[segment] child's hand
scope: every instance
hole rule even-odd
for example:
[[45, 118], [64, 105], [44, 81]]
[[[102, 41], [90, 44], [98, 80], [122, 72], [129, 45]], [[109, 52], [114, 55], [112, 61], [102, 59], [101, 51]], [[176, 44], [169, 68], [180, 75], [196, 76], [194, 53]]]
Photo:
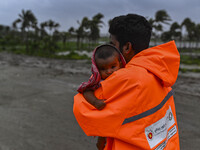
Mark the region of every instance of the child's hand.
[[99, 110], [102, 110], [106, 105], [105, 101], [104, 103], [105, 100], [96, 100], [94, 106], [96, 108]]
[[106, 142], [106, 138], [104, 137], [98, 137], [98, 140], [96, 145], [98, 149], [99, 150], [103, 150], [105, 147]]

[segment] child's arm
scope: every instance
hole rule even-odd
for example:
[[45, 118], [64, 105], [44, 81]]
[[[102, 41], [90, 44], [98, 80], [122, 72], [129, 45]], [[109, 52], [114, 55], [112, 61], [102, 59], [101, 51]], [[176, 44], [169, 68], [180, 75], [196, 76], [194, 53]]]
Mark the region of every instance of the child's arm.
[[103, 109], [105, 107], [106, 103], [104, 101], [106, 100], [103, 100], [97, 99], [95, 95], [94, 96], [94, 91], [92, 90], [85, 90], [83, 93], [84, 98], [92, 105], [99, 110]]

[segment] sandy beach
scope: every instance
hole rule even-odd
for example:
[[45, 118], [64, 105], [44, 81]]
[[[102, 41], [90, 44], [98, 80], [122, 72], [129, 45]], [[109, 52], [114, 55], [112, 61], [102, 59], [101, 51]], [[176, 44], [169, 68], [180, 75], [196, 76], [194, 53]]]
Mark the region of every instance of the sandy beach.
[[[77, 93], [76, 90], [79, 84], [84, 81], [87, 80], [90, 75], [90, 61], [84, 60], [60, 60], [32, 57], [12, 54], [5, 52], [0, 52], [0, 126], [0, 150], [82, 150], [92, 150], [96, 149], [95, 145], [96, 139], [93, 137], [87, 137], [81, 129], [75, 119], [73, 113], [73, 96]], [[177, 114], [180, 137], [181, 150], [195, 150], [200, 149], [200, 116], [200, 74], [188, 73], [179, 73], [178, 79], [173, 88], [175, 92], [175, 99]]]

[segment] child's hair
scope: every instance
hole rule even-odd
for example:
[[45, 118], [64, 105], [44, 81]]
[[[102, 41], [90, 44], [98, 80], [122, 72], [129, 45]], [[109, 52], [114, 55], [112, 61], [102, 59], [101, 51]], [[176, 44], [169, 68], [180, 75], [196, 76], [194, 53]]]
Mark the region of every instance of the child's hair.
[[98, 47], [97, 48], [95, 54], [95, 61], [98, 59], [106, 59], [110, 57], [116, 53], [119, 54], [118, 50], [113, 46], [108, 44], [103, 44], [105, 45], [102, 45]]

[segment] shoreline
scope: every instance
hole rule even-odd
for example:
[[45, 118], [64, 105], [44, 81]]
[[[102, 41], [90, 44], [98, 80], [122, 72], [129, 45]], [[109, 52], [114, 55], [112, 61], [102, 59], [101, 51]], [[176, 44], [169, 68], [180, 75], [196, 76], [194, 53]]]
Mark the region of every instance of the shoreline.
[[[60, 60], [18, 55], [5, 52], [0, 52], [0, 79], [1, 83], [0, 92], [0, 121], [0, 149], [5, 150], [64, 150], [68, 149], [83, 150], [83, 149], [92, 150], [96, 149], [95, 145], [96, 139], [93, 137], [87, 137], [83, 132], [76, 121], [73, 114], [73, 96], [77, 93], [76, 90], [80, 83], [88, 79], [90, 75], [90, 62], [86, 60]], [[175, 101], [180, 138], [181, 150], [196, 149], [200, 149], [199, 143], [200, 141], [200, 120], [198, 115], [200, 114], [200, 74], [194, 73], [181, 73], [180, 71], [177, 81], [173, 87], [175, 94]]]

